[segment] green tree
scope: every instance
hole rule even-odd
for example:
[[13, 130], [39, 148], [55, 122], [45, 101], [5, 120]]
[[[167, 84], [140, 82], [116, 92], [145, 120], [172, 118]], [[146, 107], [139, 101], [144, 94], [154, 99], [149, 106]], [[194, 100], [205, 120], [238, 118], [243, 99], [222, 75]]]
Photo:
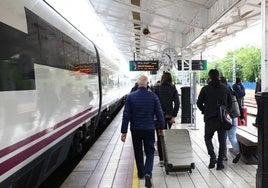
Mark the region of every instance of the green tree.
[[232, 81], [233, 77], [233, 61], [235, 61], [236, 65], [236, 77], [240, 77], [243, 80], [254, 82], [256, 78], [260, 77], [261, 65], [261, 51], [259, 48], [252, 46], [246, 46], [233, 51], [229, 51], [223, 59], [220, 59], [216, 61], [210, 62], [208, 62], [207, 67], [208, 65], [208, 69], [207, 71], [203, 71], [200, 75], [200, 79], [206, 79], [208, 71], [212, 68], [214, 69], [218, 69], [220, 73], [220, 75], [226, 77], [227, 81]]
[[251, 46], [247, 46], [236, 50], [234, 53], [236, 62], [237, 62], [237, 67], [240, 68], [241, 68], [241, 74], [242, 72], [241, 78], [248, 81], [255, 81], [255, 77], [256, 78], [260, 76], [261, 58], [261, 52], [259, 48]]

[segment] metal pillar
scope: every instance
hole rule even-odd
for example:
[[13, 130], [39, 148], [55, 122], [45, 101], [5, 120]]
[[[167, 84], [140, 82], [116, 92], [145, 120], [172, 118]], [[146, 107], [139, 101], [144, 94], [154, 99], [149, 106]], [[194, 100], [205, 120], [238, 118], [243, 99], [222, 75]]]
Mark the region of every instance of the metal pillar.
[[268, 92], [264, 92], [262, 93], [258, 93], [256, 94], [258, 109], [257, 117], [257, 121], [256, 123], [258, 127], [258, 165], [256, 179], [256, 187], [259, 188], [264, 188], [268, 187], [268, 149], [266, 145], [268, 142], [268, 115], [267, 117], [268, 111]]
[[233, 68], [232, 66], [233, 69], [232, 73], [233, 71], [233, 77], [232, 75], [233, 81], [233, 85], [236, 81], [236, 63], [234, 55], [232, 60], [233, 64]]
[[262, 92], [268, 92], [268, 22], [268, 0], [264, 0], [261, 4], [261, 10], [262, 28], [262, 39], [261, 58], [261, 84]]
[[197, 126], [196, 125], [196, 112], [197, 108], [196, 104], [197, 96], [197, 83], [196, 85], [197, 80], [196, 76], [196, 72], [192, 72], [190, 78], [190, 96], [191, 112], [191, 126], [192, 126], [194, 130], [198, 130]]
[[263, 0], [261, 4], [261, 8], [262, 30], [262, 39], [261, 70], [261, 80], [262, 78], [261, 89], [262, 93], [257, 93], [256, 96], [258, 108], [257, 116], [258, 134], [258, 165], [256, 179], [256, 188], [264, 188], [268, 187], [268, 160], [267, 162], [268, 154], [268, 146], [267, 148], [268, 140], [268, 115], [267, 117], [268, 111], [268, 69], [268, 22], [267, 24], [268, 18], [268, 0]]

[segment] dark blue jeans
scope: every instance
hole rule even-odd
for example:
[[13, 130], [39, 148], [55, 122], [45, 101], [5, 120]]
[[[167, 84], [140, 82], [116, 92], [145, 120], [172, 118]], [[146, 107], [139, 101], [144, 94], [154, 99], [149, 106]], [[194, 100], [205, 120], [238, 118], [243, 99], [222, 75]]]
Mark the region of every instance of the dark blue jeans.
[[227, 132], [226, 130], [222, 128], [222, 126], [219, 121], [218, 118], [214, 118], [207, 120], [205, 123], [205, 143], [209, 154], [211, 158], [216, 159], [216, 156], [214, 151], [214, 147], [212, 141], [215, 131], [216, 132], [218, 133], [219, 150], [218, 157], [218, 163], [222, 163], [223, 162], [223, 158], [225, 154], [226, 144], [226, 140]]
[[[142, 177], [146, 174], [150, 174], [148, 175], [152, 176], [153, 165], [154, 161], [154, 154], [155, 150], [154, 146], [155, 140], [155, 134], [154, 130], [131, 130], [132, 140], [134, 151], [137, 169], [138, 171], [138, 177]], [[144, 150], [146, 157], [145, 162], [144, 164], [143, 145], [144, 146]]]

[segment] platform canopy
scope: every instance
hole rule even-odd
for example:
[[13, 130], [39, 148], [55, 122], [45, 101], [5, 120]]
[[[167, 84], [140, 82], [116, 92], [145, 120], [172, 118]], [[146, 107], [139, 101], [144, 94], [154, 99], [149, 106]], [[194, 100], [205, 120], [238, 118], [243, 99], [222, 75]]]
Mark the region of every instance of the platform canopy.
[[133, 59], [134, 52], [136, 58], [142, 60], [151, 59], [161, 60], [161, 52], [166, 48], [174, 48], [178, 53], [178, 55], [182, 54], [188, 56], [193, 56], [220, 42], [223, 38], [233, 36], [238, 32], [251, 26], [256, 22], [261, 20], [261, 0], [90, 0], [90, 2], [108, 31], [111, 35], [117, 47], [127, 60]]

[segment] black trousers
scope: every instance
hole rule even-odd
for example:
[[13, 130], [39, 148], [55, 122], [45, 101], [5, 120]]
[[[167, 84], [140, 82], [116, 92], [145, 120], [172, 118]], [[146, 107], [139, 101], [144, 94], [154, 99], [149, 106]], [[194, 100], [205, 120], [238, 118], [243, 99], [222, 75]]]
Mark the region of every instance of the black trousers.
[[216, 155], [214, 151], [214, 148], [212, 140], [213, 137], [215, 132], [217, 132], [218, 136], [219, 147], [218, 156], [218, 163], [222, 163], [225, 152], [226, 145], [227, 131], [224, 129], [223, 129], [221, 124], [218, 118], [214, 118], [207, 120], [205, 123], [205, 132], [204, 139], [205, 137], [205, 142], [207, 149], [208, 153], [212, 159], [216, 159]]
[[[131, 130], [132, 140], [137, 169], [138, 171], [138, 177], [140, 178], [145, 177], [143, 176], [147, 174], [151, 176], [152, 176], [153, 165], [154, 161], [154, 154], [155, 150], [154, 146], [155, 140], [155, 135], [154, 130]], [[145, 160], [144, 162], [143, 148], [146, 156]]]

